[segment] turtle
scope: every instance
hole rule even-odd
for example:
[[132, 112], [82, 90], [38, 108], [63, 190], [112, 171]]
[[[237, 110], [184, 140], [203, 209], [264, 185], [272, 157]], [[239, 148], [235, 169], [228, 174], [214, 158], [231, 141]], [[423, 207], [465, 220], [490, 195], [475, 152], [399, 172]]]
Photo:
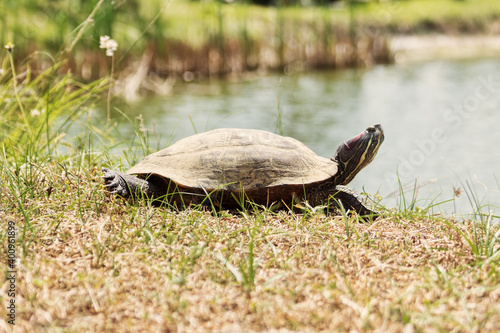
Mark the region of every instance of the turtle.
[[354, 211], [363, 216], [376, 216], [377, 212], [373, 211], [365, 206], [360, 195], [345, 186], [356, 176], [358, 172], [372, 161], [384, 139], [384, 134], [380, 123], [367, 128], [358, 135], [340, 144], [332, 158], [321, 157], [301, 142], [291, 137], [286, 137], [266, 131], [253, 129], [223, 128], [189, 136], [164, 149], [147, 156], [125, 173], [103, 168], [104, 185], [112, 193], [124, 198], [144, 196], [154, 201], [167, 202], [176, 206], [200, 205], [211, 205], [220, 209], [240, 208], [249, 202], [268, 207], [278, 204], [289, 208], [305, 203], [312, 207], [323, 206], [338, 211], [341, 205], [346, 211]]

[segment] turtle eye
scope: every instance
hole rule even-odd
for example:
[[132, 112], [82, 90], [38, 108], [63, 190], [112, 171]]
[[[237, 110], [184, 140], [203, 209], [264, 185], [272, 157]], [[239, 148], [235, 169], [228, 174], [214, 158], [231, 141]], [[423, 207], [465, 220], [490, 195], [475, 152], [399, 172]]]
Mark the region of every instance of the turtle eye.
[[375, 126], [369, 126], [371, 127], [367, 128], [367, 132], [372, 133], [374, 133], [376, 130]]

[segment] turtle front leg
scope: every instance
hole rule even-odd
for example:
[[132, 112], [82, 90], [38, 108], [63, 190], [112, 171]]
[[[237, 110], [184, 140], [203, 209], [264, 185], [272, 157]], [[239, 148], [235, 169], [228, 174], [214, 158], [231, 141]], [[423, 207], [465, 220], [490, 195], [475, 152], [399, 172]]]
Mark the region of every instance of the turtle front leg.
[[112, 193], [125, 198], [130, 196], [137, 197], [143, 194], [149, 197], [153, 197], [157, 195], [159, 191], [156, 185], [146, 180], [141, 179], [134, 176], [103, 168], [102, 170], [104, 174], [103, 177], [105, 184], [104, 186]]
[[376, 211], [370, 209], [363, 204], [363, 200], [361, 196], [353, 190], [345, 186], [337, 185], [335, 188], [335, 192], [333, 196], [334, 200], [338, 200], [343, 206], [347, 210], [353, 210], [357, 212], [361, 216], [365, 216], [373, 218], [373, 219], [379, 216], [380, 213]]
[[356, 211], [358, 215], [367, 217], [371, 219], [378, 217], [380, 213], [370, 209], [364, 205], [362, 197], [355, 191], [345, 186], [339, 185], [332, 188], [320, 190], [312, 194], [309, 201], [312, 206], [328, 204], [328, 207], [337, 211], [341, 208], [340, 205], [346, 210]]

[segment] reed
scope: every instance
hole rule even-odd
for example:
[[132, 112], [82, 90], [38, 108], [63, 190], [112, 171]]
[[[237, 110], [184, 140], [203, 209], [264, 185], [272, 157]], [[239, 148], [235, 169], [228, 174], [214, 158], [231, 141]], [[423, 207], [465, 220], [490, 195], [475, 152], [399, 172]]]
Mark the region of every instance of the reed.
[[[160, 75], [182, 75], [189, 70], [200, 77], [260, 69], [277, 70], [299, 68], [333, 68], [347, 66], [362, 66], [391, 61], [391, 55], [386, 47], [381, 47], [392, 34], [436, 32], [445, 33], [488, 33], [500, 13], [500, 5], [487, 0], [467, 1], [440, 0], [436, 1], [402, 1], [358, 3], [350, 0], [340, 9], [324, 5], [304, 8], [284, 6], [279, 1], [276, 7], [260, 7], [244, 3], [201, 2], [154, 0], [146, 4], [138, 1], [114, 2], [105, 1], [93, 19], [92, 29], [86, 29], [72, 53], [66, 67], [89, 81], [103, 76], [101, 64], [105, 63], [105, 57], [95, 45], [101, 35], [109, 35], [127, 50], [119, 54], [118, 70], [133, 69], [135, 63], [146, 51], [154, 53], [148, 69]], [[36, 49], [57, 53], [78, 28], [98, 2], [61, 1], [56, 3], [46, 1], [36, 2], [26, 0], [1, 4], [6, 14], [0, 21], [0, 41], [3, 45], [15, 37], [17, 46], [16, 60], [22, 60]], [[36, 22], [36, 26], [23, 26], [21, 22]], [[35, 69], [43, 67], [41, 63], [32, 63]], [[356, 45], [368, 45], [361, 49]], [[91, 64], [90, 59], [99, 59]]]

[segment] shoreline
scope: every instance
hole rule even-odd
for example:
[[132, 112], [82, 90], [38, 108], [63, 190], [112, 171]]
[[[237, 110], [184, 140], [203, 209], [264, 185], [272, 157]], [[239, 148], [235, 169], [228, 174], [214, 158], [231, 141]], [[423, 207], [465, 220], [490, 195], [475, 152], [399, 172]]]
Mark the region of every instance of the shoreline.
[[[425, 35], [410, 35], [396, 34], [371, 38], [372, 45], [384, 45], [383, 57], [376, 61], [372, 54], [359, 52], [360, 58], [355, 64], [343, 62], [341, 66], [334, 63], [323, 66], [319, 66], [309, 63], [307, 59], [293, 61], [283, 67], [277, 66], [258, 66], [253, 69], [227, 72], [213, 75], [207, 74], [205, 75], [188, 70], [162, 75], [161, 71], [155, 71], [158, 67], [155, 62], [155, 57], [152, 50], [147, 50], [141, 59], [130, 63], [118, 76], [115, 83], [114, 94], [128, 102], [134, 102], [151, 93], [160, 96], [168, 96], [172, 94], [175, 83], [179, 81], [186, 82], [206, 81], [215, 78], [233, 80], [253, 75], [282, 72], [286, 75], [292, 75], [310, 71], [326, 70], [331, 71], [357, 67], [362, 68], [369, 68], [379, 64], [390, 64], [401, 65], [434, 60], [462, 60], [478, 58], [500, 58], [500, 35], [473, 34], [475, 35], [453, 35], [433, 33]], [[337, 48], [347, 49], [350, 45], [346, 42], [337, 44]], [[335, 60], [337, 56], [346, 60], [338, 54], [332, 53], [328, 58]], [[363, 43], [363, 39], [358, 39], [358, 45]]]
[[389, 38], [389, 49], [394, 59], [394, 64], [401, 64], [441, 59], [457, 60], [464, 59], [500, 57], [500, 35], [458, 35], [431, 34], [427, 35], [395, 35]]

